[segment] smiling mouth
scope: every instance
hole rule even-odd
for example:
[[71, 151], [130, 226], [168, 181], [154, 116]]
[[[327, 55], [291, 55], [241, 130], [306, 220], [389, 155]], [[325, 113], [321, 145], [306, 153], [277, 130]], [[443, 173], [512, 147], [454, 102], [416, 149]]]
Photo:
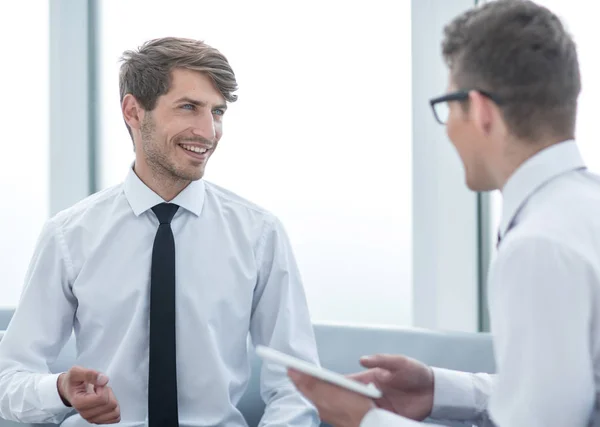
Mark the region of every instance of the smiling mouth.
[[179, 146], [188, 151], [199, 154], [203, 154], [207, 152], [209, 150], [206, 148], [182, 144]]

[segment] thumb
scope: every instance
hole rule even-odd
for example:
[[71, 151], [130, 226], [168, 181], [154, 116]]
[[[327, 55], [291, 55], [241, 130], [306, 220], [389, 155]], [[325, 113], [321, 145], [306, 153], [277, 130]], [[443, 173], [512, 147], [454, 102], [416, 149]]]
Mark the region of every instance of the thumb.
[[380, 354], [375, 355], [367, 356], [361, 358], [360, 361], [361, 365], [367, 368], [380, 368], [386, 371], [393, 372], [399, 370], [404, 365], [405, 359], [403, 356]]
[[71, 375], [70, 375], [72, 382], [81, 383], [86, 383], [90, 385], [99, 386], [105, 386], [108, 382], [108, 377], [105, 375], [95, 370], [79, 367], [73, 367], [71, 370]]
[[109, 380], [108, 378], [105, 374], [99, 373], [97, 374], [95, 385], [98, 386], [103, 387], [107, 385]]

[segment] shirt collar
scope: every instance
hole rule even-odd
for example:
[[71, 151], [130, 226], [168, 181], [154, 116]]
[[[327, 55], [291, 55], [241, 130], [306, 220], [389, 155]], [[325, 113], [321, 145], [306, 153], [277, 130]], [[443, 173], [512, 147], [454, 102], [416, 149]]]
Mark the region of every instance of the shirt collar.
[[[166, 202], [162, 198], [142, 182], [134, 171], [132, 166], [129, 171], [124, 184], [124, 193], [132, 209], [136, 216], [140, 215], [144, 212], [158, 204]], [[203, 180], [192, 181], [192, 182], [173, 199], [170, 203], [174, 203], [197, 216], [201, 214], [205, 196], [205, 185]]]
[[586, 167], [575, 141], [569, 140], [551, 146], [539, 152], [524, 162], [511, 176], [502, 190], [503, 198], [503, 210], [499, 233], [502, 238], [508, 231], [514, 218], [527, 199], [538, 189], [553, 178], [569, 171]]

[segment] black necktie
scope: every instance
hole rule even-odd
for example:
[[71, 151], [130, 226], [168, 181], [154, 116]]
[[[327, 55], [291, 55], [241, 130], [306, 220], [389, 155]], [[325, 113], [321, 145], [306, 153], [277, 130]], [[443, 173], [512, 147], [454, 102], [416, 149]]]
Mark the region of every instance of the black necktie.
[[176, 351], [175, 304], [175, 249], [174, 238], [170, 223], [178, 208], [175, 204], [162, 203], [152, 208], [160, 223], [154, 241], [152, 256], [150, 302], [149, 374], [148, 395], [148, 411], [149, 427], [178, 427], [178, 421]]

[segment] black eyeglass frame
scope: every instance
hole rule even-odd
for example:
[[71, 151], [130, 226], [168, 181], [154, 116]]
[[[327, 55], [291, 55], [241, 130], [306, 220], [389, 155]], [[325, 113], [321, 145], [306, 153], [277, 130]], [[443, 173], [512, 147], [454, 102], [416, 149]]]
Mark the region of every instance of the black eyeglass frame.
[[431, 107], [435, 118], [438, 123], [445, 125], [446, 123], [439, 118], [436, 110], [434, 105], [444, 102], [458, 101], [461, 102], [467, 101], [469, 98], [469, 94], [472, 90], [476, 90], [478, 92], [482, 95], [488, 98], [498, 105], [503, 105], [503, 102], [500, 98], [493, 94], [483, 90], [472, 89], [468, 90], [461, 90], [453, 92], [434, 98], [429, 101]]

